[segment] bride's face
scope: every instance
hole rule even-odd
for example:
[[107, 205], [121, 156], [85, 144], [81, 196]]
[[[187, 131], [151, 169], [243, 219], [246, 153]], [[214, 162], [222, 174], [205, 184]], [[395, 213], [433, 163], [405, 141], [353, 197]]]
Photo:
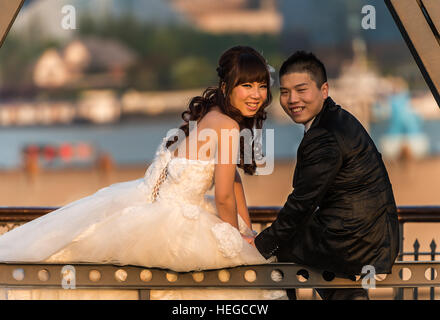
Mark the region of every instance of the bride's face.
[[233, 88], [230, 97], [230, 101], [233, 106], [240, 111], [243, 116], [248, 117], [252, 117], [256, 114], [267, 98], [267, 84], [260, 82], [249, 82], [240, 84]]

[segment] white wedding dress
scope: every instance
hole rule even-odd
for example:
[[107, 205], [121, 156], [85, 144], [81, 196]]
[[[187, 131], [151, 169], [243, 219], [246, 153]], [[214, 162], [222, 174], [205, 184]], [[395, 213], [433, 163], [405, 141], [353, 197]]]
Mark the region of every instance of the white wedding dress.
[[[212, 197], [204, 195], [213, 186], [214, 176], [214, 160], [205, 161], [174, 157], [165, 146], [166, 138], [159, 147], [153, 162], [146, 171], [144, 178], [112, 185], [98, 191], [94, 194], [69, 204], [8, 232], [0, 237], [0, 262], [28, 262], [71, 263], [80, 262], [131, 265], [169, 269], [182, 272], [196, 270], [215, 269], [241, 265], [262, 264], [270, 262], [261, 256], [256, 248], [250, 245], [241, 237], [240, 233], [247, 234], [251, 232], [239, 215], [240, 232], [218, 217]], [[152, 290], [151, 299], [274, 299], [285, 298], [285, 292], [281, 290], [215, 289], [179, 289], [174, 290]], [[65, 294], [56, 297], [66, 297]]]

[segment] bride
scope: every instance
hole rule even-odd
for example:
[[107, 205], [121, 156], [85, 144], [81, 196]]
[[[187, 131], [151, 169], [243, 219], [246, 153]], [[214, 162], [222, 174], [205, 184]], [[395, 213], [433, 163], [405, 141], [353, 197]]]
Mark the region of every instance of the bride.
[[[270, 74], [264, 58], [251, 47], [237, 46], [228, 50], [221, 56], [217, 70], [219, 81], [218, 87], [208, 87], [202, 95], [192, 98], [187, 109], [182, 115], [184, 122], [177, 132], [163, 140], [158, 149], [154, 160], [141, 179], [115, 184], [98, 191], [94, 194], [69, 204], [0, 236], [0, 262], [89, 263], [100, 263], [164, 268], [182, 272], [230, 267], [244, 265], [268, 263], [251, 243], [254, 236], [247, 208], [242, 184], [236, 167], [242, 168], [248, 174], [254, 174], [256, 169], [255, 155], [246, 161], [244, 143], [228, 143], [231, 139], [236, 142], [240, 130], [261, 128], [266, 115], [265, 108], [271, 103]], [[267, 299], [284, 297], [284, 291], [276, 290], [177, 289], [173, 290], [152, 290], [151, 299]], [[204, 195], [214, 184], [216, 189], [214, 199]], [[234, 156], [238, 153], [240, 161], [234, 161]]]

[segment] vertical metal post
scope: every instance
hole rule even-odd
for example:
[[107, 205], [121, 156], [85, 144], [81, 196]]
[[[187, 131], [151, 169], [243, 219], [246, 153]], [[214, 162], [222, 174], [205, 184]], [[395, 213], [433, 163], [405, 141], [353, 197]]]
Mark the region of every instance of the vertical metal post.
[[[404, 226], [403, 222], [399, 222], [399, 236], [400, 234], [399, 243], [399, 252], [397, 258], [398, 261], [403, 261], [404, 238]], [[394, 300], [403, 300], [404, 296], [403, 292], [403, 288], [395, 288], [395, 293]], [[402, 270], [400, 270], [399, 273], [400, 278], [402, 278], [403, 274]]]
[[[435, 261], [436, 251], [436, 243], [434, 238], [430, 244], [431, 254], [431, 261]], [[435, 300], [435, 289], [436, 288], [432, 287], [430, 289], [430, 300]], [[435, 279], [435, 269], [433, 268], [431, 268], [431, 274], [430, 279], [433, 280]]]
[[140, 289], [139, 291], [138, 289], [139, 295], [139, 300], [150, 300], [150, 290], [148, 289]]
[[[413, 246], [414, 248], [414, 261], [418, 261], [419, 260], [419, 256], [420, 242], [419, 244], [417, 237], [416, 239]], [[418, 300], [418, 289], [417, 287], [413, 289], [413, 298], [414, 300]]]

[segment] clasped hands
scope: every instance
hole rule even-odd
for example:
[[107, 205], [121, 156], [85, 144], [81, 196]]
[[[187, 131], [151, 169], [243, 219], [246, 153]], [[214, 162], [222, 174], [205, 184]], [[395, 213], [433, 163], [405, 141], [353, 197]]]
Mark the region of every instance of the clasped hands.
[[247, 241], [247, 242], [255, 247], [255, 242], [254, 242], [256, 235], [250, 236], [245, 235], [241, 234], [242, 238]]

